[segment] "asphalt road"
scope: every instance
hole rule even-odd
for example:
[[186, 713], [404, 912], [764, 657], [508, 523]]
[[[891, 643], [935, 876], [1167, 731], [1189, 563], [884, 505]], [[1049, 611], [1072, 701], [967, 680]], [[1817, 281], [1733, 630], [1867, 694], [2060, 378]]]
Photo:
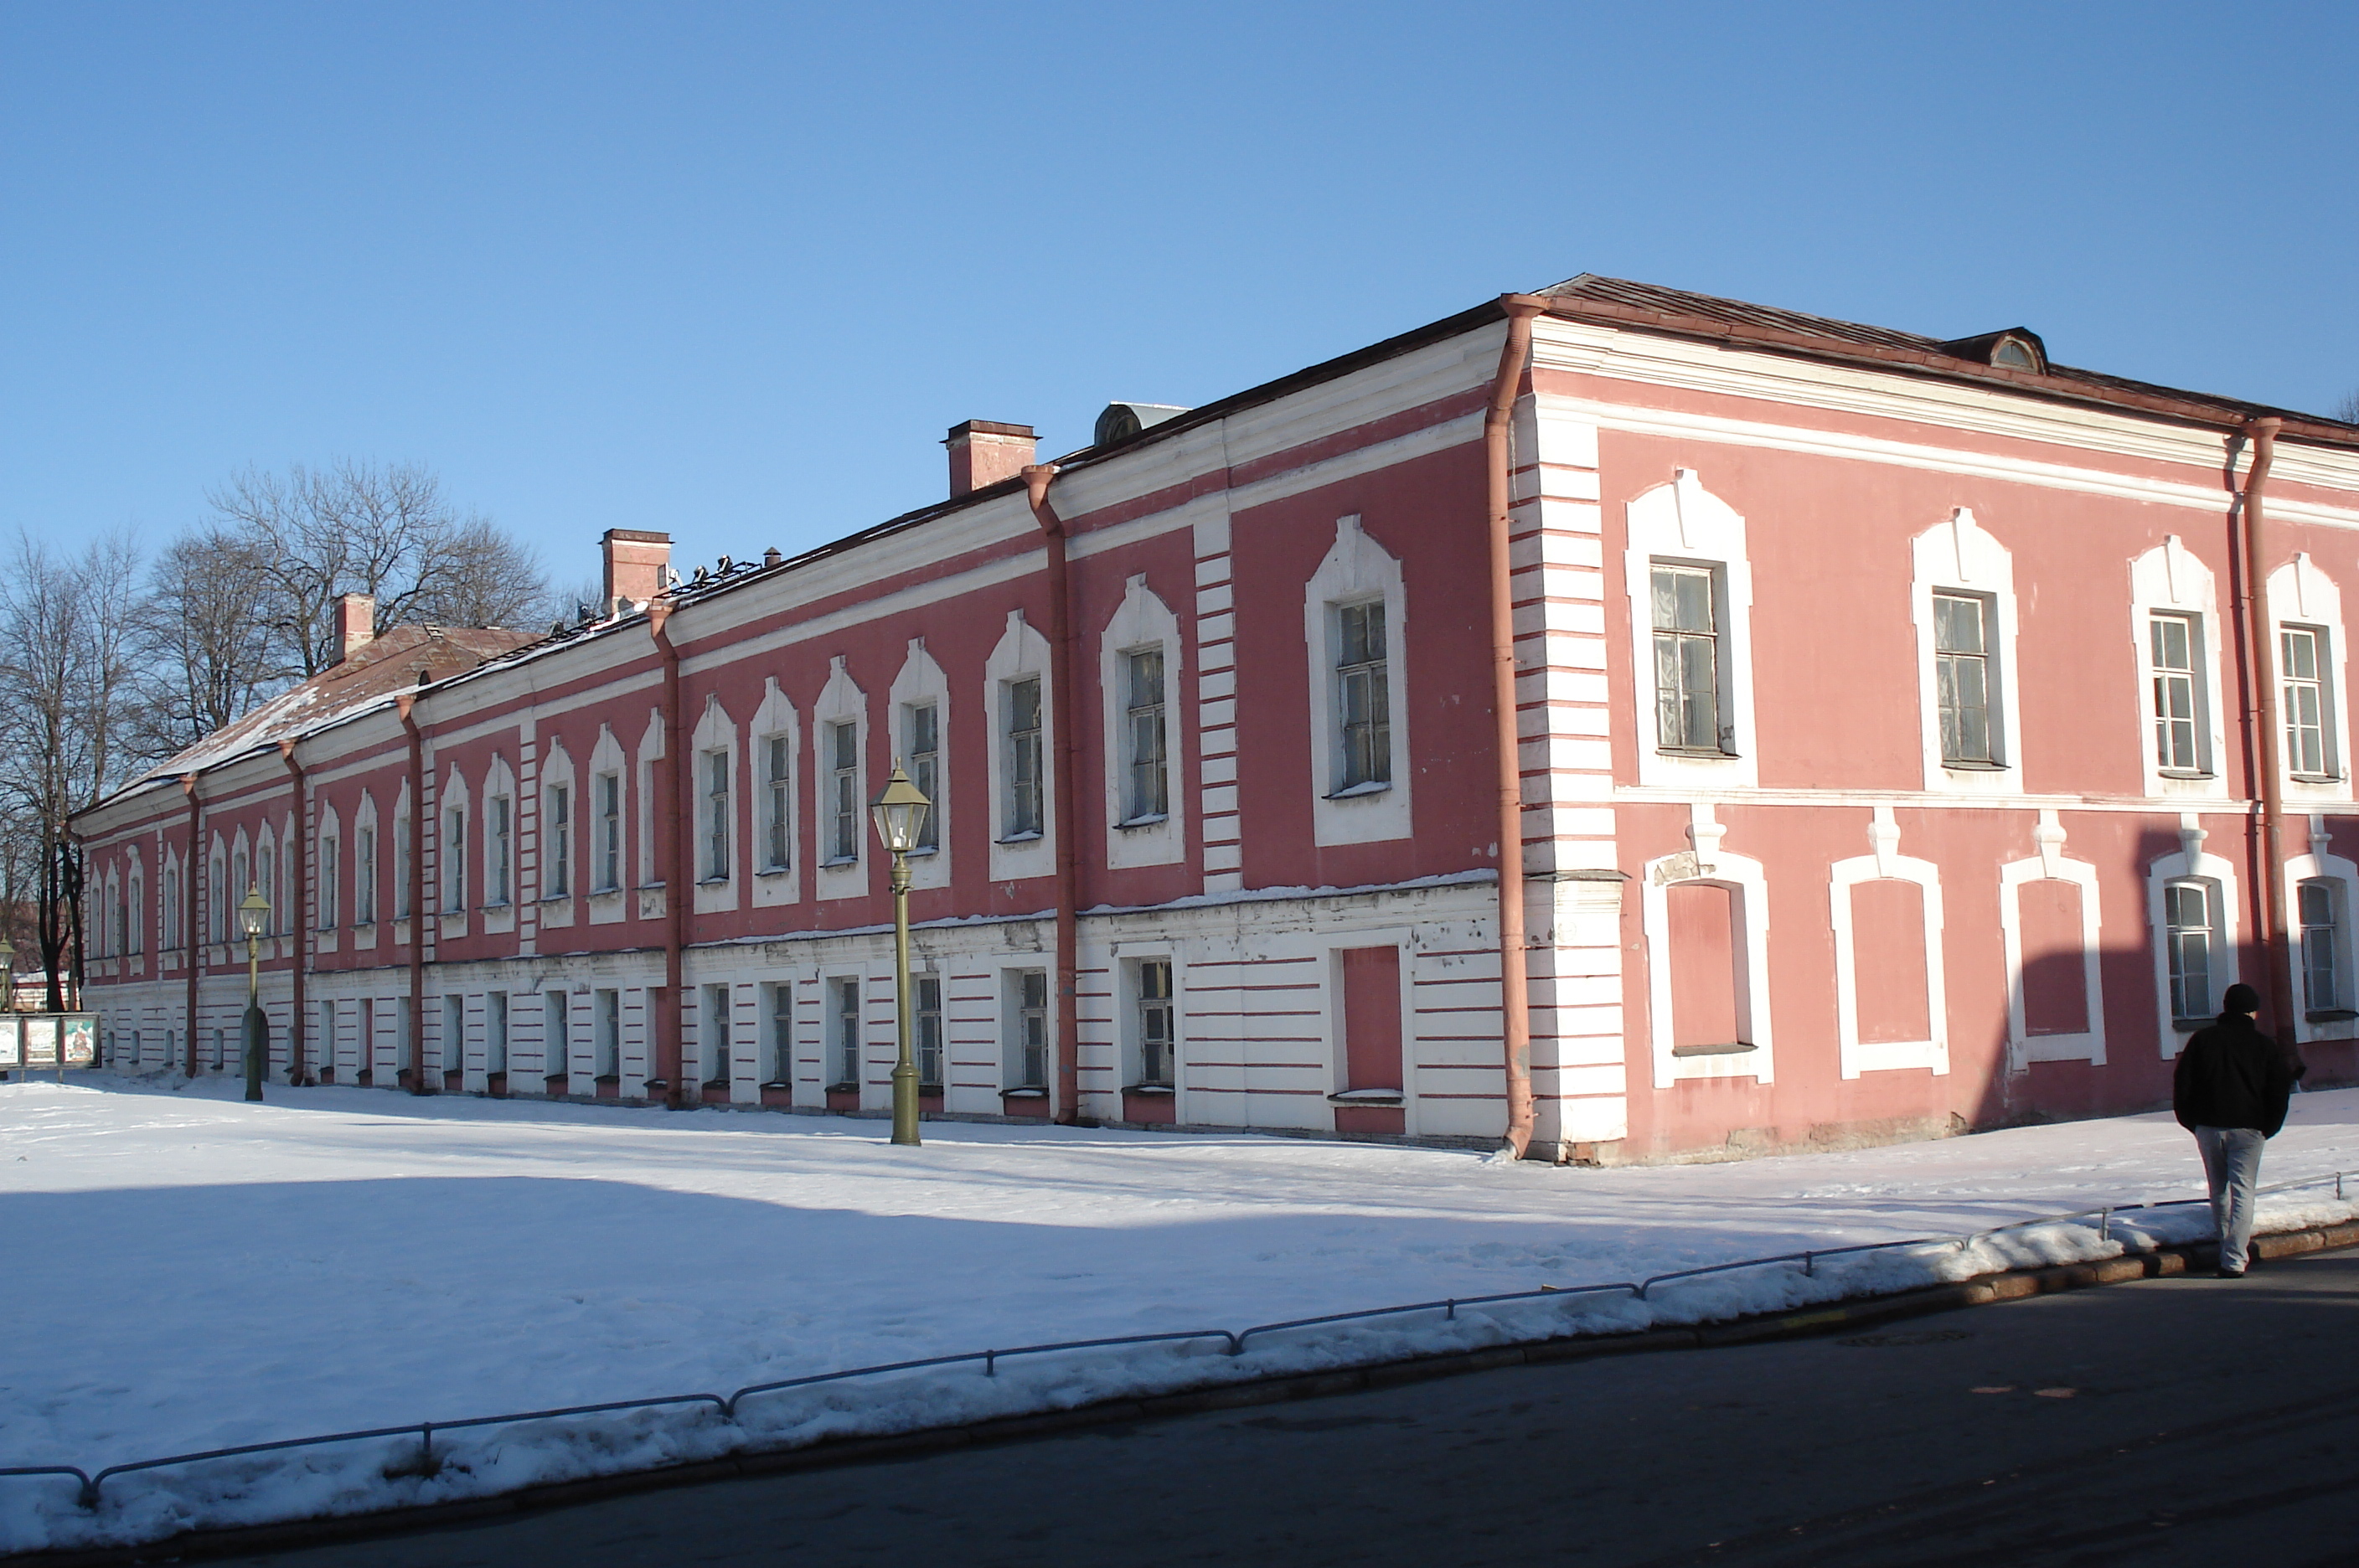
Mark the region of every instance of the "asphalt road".
[[788, 1563], [802, 1568], [900, 1561], [967, 1568], [1234, 1563], [1391, 1564], [1792, 1565], [2090, 1563], [2303, 1565], [2359, 1563], [2359, 1256], [2341, 1253], [2261, 1265], [2245, 1280], [2158, 1279], [1919, 1318], [1861, 1335], [1499, 1371], [1326, 1399], [1149, 1421], [932, 1457], [654, 1492], [473, 1526], [234, 1561], [268, 1568], [625, 1568]]

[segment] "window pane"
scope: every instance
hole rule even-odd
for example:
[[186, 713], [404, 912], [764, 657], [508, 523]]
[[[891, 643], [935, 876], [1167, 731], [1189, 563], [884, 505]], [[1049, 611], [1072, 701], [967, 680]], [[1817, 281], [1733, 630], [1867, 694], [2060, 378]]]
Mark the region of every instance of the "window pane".
[[1933, 602], [1938, 652], [1979, 654], [1985, 653], [1984, 601], [1974, 596], [1935, 594]]

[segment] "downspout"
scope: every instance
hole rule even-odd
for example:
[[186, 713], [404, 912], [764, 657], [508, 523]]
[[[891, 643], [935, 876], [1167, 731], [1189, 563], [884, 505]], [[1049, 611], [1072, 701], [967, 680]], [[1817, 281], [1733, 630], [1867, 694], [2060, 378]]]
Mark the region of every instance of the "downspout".
[[423, 868], [424, 783], [421, 731], [414, 717], [415, 695], [405, 693], [396, 697], [397, 711], [408, 740], [408, 784], [410, 820], [406, 873], [406, 903], [409, 912], [408, 1022], [409, 1089], [417, 1096], [431, 1094], [424, 1066], [422, 1016], [425, 915]]
[[[667, 1081], [666, 1104], [675, 1110], [692, 1104], [684, 1093], [684, 1067], [680, 1033], [684, 951], [689, 904], [693, 885], [689, 860], [693, 849], [693, 835], [682, 831], [680, 770], [686, 764], [681, 709], [679, 652], [667, 628], [675, 605], [659, 596], [647, 604], [650, 630], [663, 661], [663, 700], [666, 722], [667, 767], [660, 773], [665, 793], [661, 809], [651, 815], [659, 852], [668, 828], [674, 863], [668, 873], [666, 944], [666, 1000], [657, 1010], [657, 1070]], [[664, 862], [659, 853], [650, 858], [659, 867]]]
[[308, 882], [308, 847], [310, 833], [306, 772], [295, 757], [295, 743], [291, 739], [279, 742], [282, 757], [293, 782], [295, 824], [291, 880], [294, 887], [293, 953], [288, 1083], [297, 1086], [306, 1082], [304, 1067], [307, 1014], [306, 935], [310, 928], [310, 901]]
[[199, 1069], [198, 1027], [200, 997], [200, 965], [202, 948], [199, 923], [201, 853], [201, 801], [198, 773], [190, 772], [180, 779], [189, 808], [189, 849], [182, 865], [183, 898], [183, 958], [187, 974], [187, 1045], [186, 1075], [193, 1080]]
[[2257, 418], [2245, 427], [2254, 444], [2239, 510], [2243, 551], [2243, 580], [2239, 595], [2255, 691], [2246, 713], [2258, 731], [2249, 753], [2256, 757], [2262, 851], [2259, 946], [2267, 966], [2271, 1012], [2288, 1051], [2293, 1051], [2296, 1030], [2283, 885], [2282, 731], [2274, 628], [2267, 610], [2263, 537], [2263, 493], [2273, 460], [2275, 441], [2283, 420], [2277, 418]]
[[1534, 1131], [1535, 1113], [1530, 1077], [1530, 1032], [1523, 852], [1523, 807], [1511, 555], [1513, 411], [1528, 359], [1532, 318], [1546, 309], [1544, 301], [1528, 296], [1506, 295], [1500, 299], [1508, 327], [1484, 419], [1490, 582], [1491, 646], [1495, 724], [1499, 936], [1502, 1010], [1507, 1116], [1503, 1147], [1519, 1160], [1527, 1154]]
[[1051, 1111], [1053, 1120], [1069, 1124], [1078, 1119], [1078, 922], [1079, 880], [1075, 779], [1078, 769], [1080, 715], [1073, 698], [1070, 584], [1065, 525], [1048, 499], [1048, 488], [1059, 471], [1055, 464], [1027, 465], [1022, 471], [1031, 509], [1044, 534], [1049, 593], [1051, 680], [1054, 694], [1058, 759], [1055, 789], [1058, 886], [1056, 924], [1058, 1019], [1056, 1084]]

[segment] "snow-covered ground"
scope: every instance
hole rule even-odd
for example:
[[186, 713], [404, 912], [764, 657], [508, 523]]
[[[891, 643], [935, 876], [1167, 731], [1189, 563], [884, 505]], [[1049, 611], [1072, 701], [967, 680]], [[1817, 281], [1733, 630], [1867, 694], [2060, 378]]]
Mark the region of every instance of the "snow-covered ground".
[[[1818, 1156], [1603, 1171], [1502, 1163], [1475, 1154], [1274, 1138], [929, 1124], [922, 1149], [891, 1148], [885, 1123], [703, 1111], [685, 1114], [276, 1086], [257, 1107], [224, 1081], [177, 1087], [95, 1077], [0, 1085], [0, 1247], [9, 1326], [0, 1351], [0, 1465], [108, 1464], [312, 1433], [694, 1391], [985, 1347], [1270, 1322], [1420, 1300], [1611, 1281], [1809, 1247], [1973, 1231], [2034, 1214], [2201, 1194], [2192, 1141], [2161, 1114]], [[417, 1443], [387, 1440], [136, 1474], [110, 1480], [95, 1515], [79, 1509], [71, 1480], [0, 1477], [0, 1552], [443, 1498], [837, 1432], [897, 1430], [1243, 1376], [1566, 1332], [1721, 1316], [1961, 1277], [2020, 1262], [2108, 1256], [2130, 1240], [2208, 1235], [2200, 1204], [2116, 1224], [2114, 1241], [2073, 1225], [1793, 1268], [1750, 1269], [1657, 1289], [1351, 1323], [1258, 1338], [1236, 1359], [1212, 1340], [903, 1374], [748, 1400], [734, 1425], [692, 1407], [449, 1433], [439, 1475], [385, 1475]], [[2303, 1095], [2266, 1160], [2265, 1183], [2359, 1167], [2359, 1090]], [[2331, 1187], [2267, 1199], [2264, 1228], [2351, 1217]]]

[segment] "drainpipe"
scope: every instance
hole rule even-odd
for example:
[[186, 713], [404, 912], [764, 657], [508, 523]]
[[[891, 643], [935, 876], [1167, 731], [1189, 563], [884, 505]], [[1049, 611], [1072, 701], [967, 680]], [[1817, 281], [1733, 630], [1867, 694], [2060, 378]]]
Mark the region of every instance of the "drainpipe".
[[2259, 946], [2267, 967], [2272, 1018], [2277, 1021], [2286, 1050], [2295, 1049], [2295, 1016], [2283, 885], [2282, 731], [2275, 637], [2266, 595], [2263, 498], [2281, 419], [2258, 417], [2245, 427], [2254, 444], [2239, 510], [2244, 559], [2240, 599], [2255, 699], [2247, 707], [2248, 722], [2258, 729], [2249, 751], [2256, 759], [2262, 853]]
[[396, 697], [397, 711], [408, 740], [408, 774], [410, 817], [406, 901], [409, 915], [408, 1020], [409, 1089], [416, 1096], [431, 1094], [424, 1066], [422, 1016], [425, 914], [422, 845], [425, 817], [421, 731], [414, 716], [415, 696], [407, 692]]
[[189, 808], [189, 851], [182, 863], [183, 883], [183, 958], [187, 975], [187, 1044], [186, 1076], [195, 1078], [199, 1066], [198, 1028], [200, 996], [201, 931], [199, 926], [201, 867], [204, 863], [201, 849], [202, 812], [198, 773], [192, 772], [180, 779]]
[[1503, 1147], [1519, 1159], [1527, 1154], [1536, 1122], [1530, 1075], [1530, 1039], [1523, 852], [1523, 813], [1511, 555], [1511, 441], [1514, 408], [1528, 358], [1532, 318], [1545, 310], [1545, 301], [1528, 296], [1506, 295], [1500, 299], [1508, 327], [1484, 423], [1486, 461], [1493, 692], [1495, 717], [1499, 942], [1507, 1116]]
[[310, 891], [308, 884], [308, 845], [310, 834], [305, 771], [295, 757], [295, 744], [291, 739], [279, 742], [282, 759], [290, 774], [294, 797], [295, 830], [291, 875], [294, 892], [291, 1017], [289, 1032], [289, 1084], [298, 1086], [307, 1081], [303, 1064], [307, 1018], [306, 934], [310, 928]]
[[651, 633], [663, 661], [663, 694], [668, 766], [660, 772], [664, 793], [659, 810], [652, 814], [658, 853], [651, 858], [657, 866], [664, 864], [659, 852], [668, 828], [674, 863], [667, 873], [666, 998], [657, 1011], [657, 1070], [667, 1081], [666, 1103], [672, 1109], [685, 1108], [692, 1103], [685, 1094], [683, 1052], [680, 1036], [684, 950], [689, 903], [693, 885], [690, 862], [693, 850], [693, 834], [682, 831], [680, 771], [686, 765], [679, 677], [679, 655], [667, 626], [675, 607], [668, 598], [657, 597], [647, 606]]
[[1058, 1041], [1055, 1094], [1051, 1107], [1053, 1120], [1072, 1124], [1079, 1116], [1076, 1057], [1078, 1041], [1077, 912], [1079, 895], [1076, 800], [1080, 715], [1073, 696], [1070, 585], [1065, 525], [1048, 499], [1048, 488], [1059, 471], [1055, 464], [1028, 465], [1021, 470], [1031, 508], [1044, 534], [1049, 592], [1051, 677], [1055, 702], [1058, 759], [1055, 787], [1058, 888], [1056, 918]]

